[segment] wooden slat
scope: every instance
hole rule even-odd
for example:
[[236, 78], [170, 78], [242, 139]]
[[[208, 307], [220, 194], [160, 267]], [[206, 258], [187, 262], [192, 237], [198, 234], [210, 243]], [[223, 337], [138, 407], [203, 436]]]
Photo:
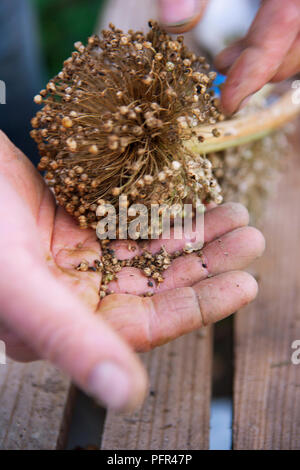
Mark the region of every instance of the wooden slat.
[[260, 293], [257, 301], [238, 314], [235, 319], [235, 336], [234, 445], [234, 449], [300, 449], [300, 365], [296, 366], [291, 363], [291, 345], [293, 341], [300, 338], [300, 211], [299, 207], [300, 195], [300, 144], [295, 149], [294, 154], [288, 164], [276, 195], [268, 207], [261, 228], [267, 239], [267, 249], [265, 255], [256, 265], [256, 271], [260, 280]]
[[143, 355], [143, 360], [148, 370], [150, 377], [150, 394], [143, 406], [138, 412], [119, 416], [110, 412], [107, 417], [102, 440], [102, 449], [154, 450], [171, 449], [209, 449], [209, 430], [212, 360], [212, 328], [208, 328], [185, 336], [169, 344]]
[[12, 449], [16, 450], [23, 449], [54, 449], [63, 447], [66, 436], [66, 427], [70, 393], [70, 382], [62, 373], [48, 363], [41, 361], [28, 364], [17, 363], [9, 360], [7, 365], [0, 365], [0, 449]]

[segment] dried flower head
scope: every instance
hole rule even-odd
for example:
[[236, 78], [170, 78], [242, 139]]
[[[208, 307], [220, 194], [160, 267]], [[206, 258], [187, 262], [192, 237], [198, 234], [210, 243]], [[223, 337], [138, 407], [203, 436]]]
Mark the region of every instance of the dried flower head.
[[224, 118], [217, 108], [213, 93], [210, 89], [215, 76], [203, 57], [198, 57], [187, 49], [181, 36], [173, 40], [153, 22], [149, 22], [151, 29], [146, 36], [142, 33], [130, 30], [127, 34], [111, 25], [109, 30], [102, 31], [102, 37], [92, 36], [85, 47], [81, 42], [75, 43], [76, 51], [64, 63], [63, 69], [34, 100], [45, 105], [32, 121], [33, 130], [31, 134], [37, 143], [42, 157], [39, 166], [40, 171], [46, 170], [45, 177], [47, 182], [53, 189], [58, 203], [77, 219], [82, 228], [95, 227], [98, 218], [96, 214], [97, 200], [105, 201], [117, 206], [119, 195], [127, 195], [130, 204], [140, 202], [149, 207], [151, 203], [183, 204], [185, 200], [221, 201], [220, 188], [215, 181], [209, 161], [204, 156], [188, 152], [182, 143], [193, 135], [193, 128], [203, 123], [215, 124]]

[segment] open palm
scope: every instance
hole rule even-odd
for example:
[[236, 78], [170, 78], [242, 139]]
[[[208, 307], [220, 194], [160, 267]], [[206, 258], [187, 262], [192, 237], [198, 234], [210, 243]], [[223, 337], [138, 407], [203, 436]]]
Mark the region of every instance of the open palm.
[[[18, 360], [30, 360], [40, 357], [49, 359], [68, 372], [79, 385], [105, 402], [110, 391], [98, 393], [94, 371], [98, 363], [116, 363], [132, 375], [132, 391], [127, 401], [141, 399], [145, 385], [145, 375], [137, 358], [133, 356], [130, 347], [138, 351], [145, 351], [197, 328], [220, 319], [232, 313], [255, 297], [257, 289], [255, 280], [247, 273], [240, 271], [264, 251], [263, 236], [255, 229], [248, 226], [248, 212], [239, 204], [226, 204], [208, 211], [205, 217], [205, 245], [202, 258], [190, 255], [176, 259], [165, 273], [165, 281], [158, 287], [149, 288], [147, 279], [137, 268], [123, 268], [118, 274], [118, 280], [110, 284], [115, 293], [99, 301], [101, 273], [76, 271], [76, 266], [84, 259], [92, 263], [102, 255], [94, 230], [81, 230], [67, 213], [56, 205], [51, 192], [28, 159], [1, 133], [0, 138], [0, 200], [1, 222], [0, 250], [1, 270], [0, 291], [1, 307], [0, 339], [5, 340], [9, 354]], [[156, 240], [149, 243], [148, 249], [156, 253], [164, 243], [169, 253], [184, 247], [186, 240]], [[128, 242], [117, 241], [112, 243], [117, 258], [124, 259], [137, 255], [139, 249], [128, 251]], [[152, 289], [154, 297], [139, 296]], [[118, 331], [126, 342], [113, 332]]]

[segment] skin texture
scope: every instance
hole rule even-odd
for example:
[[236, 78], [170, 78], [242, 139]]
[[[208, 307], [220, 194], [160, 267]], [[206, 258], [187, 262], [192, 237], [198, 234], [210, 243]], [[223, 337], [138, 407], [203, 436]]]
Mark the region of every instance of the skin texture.
[[[228, 76], [226, 83], [222, 91], [222, 103], [223, 111], [228, 115], [232, 114], [245, 105], [247, 98], [257, 91], [268, 82], [278, 82], [290, 77], [300, 71], [300, 0], [262, 0], [261, 6], [255, 19], [246, 36], [242, 39], [232, 44], [218, 55], [215, 60], [215, 64], [218, 70]], [[176, 12], [178, 17], [185, 12], [183, 6], [187, 0], [157, 0], [160, 6], [161, 22], [166, 25], [169, 11], [169, 16], [174, 24]], [[171, 26], [170, 31], [175, 32], [188, 31], [202, 18], [207, 2], [195, 1], [194, 16], [186, 21], [184, 26]]]
[[[5, 341], [9, 355], [20, 361], [46, 358], [68, 373], [77, 384], [108, 406], [134, 408], [143, 400], [147, 385], [147, 378], [139, 360], [133, 351], [145, 351], [195, 329], [226, 317], [255, 298], [257, 291], [256, 280], [241, 270], [264, 252], [264, 239], [258, 230], [247, 226], [249, 220], [247, 211], [243, 206], [233, 203], [210, 209], [205, 216], [205, 238], [204, 259], [191, 255], [176, 260], [166, 272], [166, 281], [151, 299], [135, 295], [149, 290], [145, 276], [135, 269], [124, 268], [116, 285], [112, 286], [116, 292], [99, 303], [100, 273], [79, 272], [74, 269], [83, 258], [92, 261], [100, 257], [100, 249], [94, 231], [80, 229], [69, 215], [56, 206], [51, 193], [38, 173], [26, 157], [0, 131], [0, 218], [1, 222], [0, 241], [0, 338]], [[100, 390], [95, 390], [95, 369], [102, 363], [118, 366], [129, 383], [128, 387], [120, 385], [120, 390], [124, 392], [123, 399], [113, 401], [107, 383], [102, 380]], [[155, 253], [163, 242], [168, 250], [172, 251], [184, 246], [185, 241], [177, 240], [151, 241], [148, 248]], [[119, 241], [112, 244], [118, 257], [127, 258], [133, 254], [127, 251], [128, 243]], [[105, 375], [119, 384], [117, 375], [105, 369]]]

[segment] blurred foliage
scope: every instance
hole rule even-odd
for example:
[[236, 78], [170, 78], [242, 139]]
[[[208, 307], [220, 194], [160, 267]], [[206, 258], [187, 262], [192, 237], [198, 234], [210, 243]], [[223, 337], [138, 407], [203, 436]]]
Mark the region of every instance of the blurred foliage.
[[96, 26], [100, 11], [106, 0], [31, 0], [36, 7], [40, 26], [40, 30], [42, 45], [42, 50], [49, 75], [50, 78], [61, 70], [63, 61], [68, 57], [74, 49], [74, 42], [79, 41], [86, 42], [88, 36], [92, 34]]

